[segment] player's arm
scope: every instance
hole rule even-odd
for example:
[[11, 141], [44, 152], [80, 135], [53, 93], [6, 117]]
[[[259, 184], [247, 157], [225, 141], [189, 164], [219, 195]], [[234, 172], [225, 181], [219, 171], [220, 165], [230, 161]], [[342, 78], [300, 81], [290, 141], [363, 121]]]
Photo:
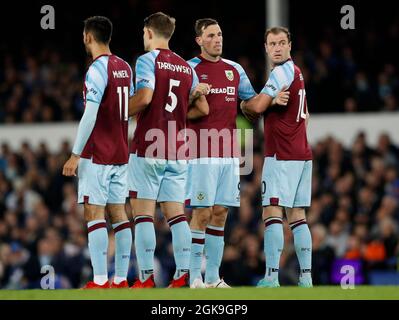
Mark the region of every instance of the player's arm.
[[149, 88], [143, 87], [145, 88], [138, 89], [134, 95], [129, 99], [129, 116], [133, 116], [141, 112], [142, 111], [151, 103], [153, 95], [153, 90]]
[[95, 125], [98, 111], [99, 107], [99, 104], [91, 101], [88, 101], [86, 104], [84, 113], [81, 119], [78, 127], [77, 136], [73, 147], [71, 156], [69, 160], [65, 164], [63, 168], [63, 175], [68, 176], [76, 176], [76, 171], [79, 162], [80, 156], [86, 144], [90, 137]]
[[[255, 91], [244, 69], [239, 64], [235, 64], [234, 66], [238, 72], [240, 79], [238, 89], [238, 96], [242, 101], [240, 106], [244, 107], [248, 105], [250, 107], [254, 105], [257, 101], [258, 96]], [[253, 112], [248, 109], [244, 108], [242, 110], [244, 114], [248, 119], [252, 121], [259, 117], [258, 113]]]
[[187, 118], [191, 120], [203, 117], [209, 114], [209, 106], [207, 101], [205, 95], [209, 94], [211, 86], [206, 83], [200, 83], [197, 75], [194, 69], [192, 67], [193, 76], [193, 80], [191, 89], [190, 93], [189, 104], [189, 109], [187, 114]]
[[146, 54], [141, 56], [137, 59], [135, 71], [136, 71], [136, 91], [134, 95], [129, 99], [129, 116], [133, 116], [139, 113], [145, 109], [151, 103], [155, 86], [155, 60], [151, 54]]
[[306, 116], [305, 123], [306, 129], [308, 126], [310, 115], [308, 111], [306, 111]]
[[76, 170], [78, 166], [80, 157], [81, 154], [90, 137], [95, 125], [99, 108], [103, 94], [107, 85], [108, 77], [107, 73], [103, 70], [106, 70], [99, 60], [98, 60], [92, 64], [87, 73], [85, 81], [86, 93], [84, 112], [79, 124], [77, 134], [72, 151], [72, 155], [65, 164], [63, 168], [63, 175], [68, 176], [76, 176]]
[[244, 114], [248, 114], [249, 116], [253, 117], [262, 113], [266, 111], [270, 107], [275, 105], [286, 106], [288, 102], [290, 93], [287, 90], [291, 84], [294, 79], [294, 71], [291, 63], [285, 63], [284, 65], [275, 67], [271, 73], [269, 78], [260, 94], [252, 99], [248, 101], [244, 101], [241, 105]]
[[260, 114], [266, 111], [270, 107], [276, 105], [284, 106], [288, 103], [290, 92], [286, 91], [286, 87], [283, 87], [278, 93], [276, 97], [273, 97], [265, 93], [261, 93], [253, 98], [248, 100], [242, 101], [241, 108], [244, 112], [247, 111], [255, 113]]
[[209, 106], [207, 101], [204, 95], [201, 95], [201, 96], [197, 98], [193, 101], [187, 114], [187, 118], [191, 120], [203, 117], [208, 115], [209, 113]]

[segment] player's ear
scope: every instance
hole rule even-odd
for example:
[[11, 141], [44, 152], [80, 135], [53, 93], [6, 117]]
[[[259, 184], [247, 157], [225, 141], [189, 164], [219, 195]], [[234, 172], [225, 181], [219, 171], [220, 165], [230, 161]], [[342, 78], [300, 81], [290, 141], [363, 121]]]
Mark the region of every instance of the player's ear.
[[147, 27], [148, 37], [150, 40], [152, 39], [154, 35], [152, 30], [148, 28]]
[[264, 45], [266, 53], [268, 53], [267, 44], [265, 42]]
[[93, 35], [89, 32], [88, 32], [85, 34], [86, 44], [91, 44], [93, 40]]
[[202, 38], [200, 37], [196, 37], [195, 39], [196, 43], [200, 46], [202, 46]]

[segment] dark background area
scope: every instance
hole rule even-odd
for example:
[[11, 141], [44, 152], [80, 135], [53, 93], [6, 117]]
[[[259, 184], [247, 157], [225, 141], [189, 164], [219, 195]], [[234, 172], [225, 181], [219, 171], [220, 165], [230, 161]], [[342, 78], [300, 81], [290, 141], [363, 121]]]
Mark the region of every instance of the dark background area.
[[[161, 10], [177, 18], [176, 29], [170, 48], [187, 59], [198, 53], [193, 26], [196, 18], [211, 17], [219, 20], [224, 36], [224, 57], [238, 62], [244, 67], [256, 91], [260, 91], [266, 81], [266, 63], [263, 45], [265, 26], [265, 1], [248, 1], [242, 2], [220, 1], [206, 2], [146, 0], [104, 2], [90, 1], [15, 1], [0, 4], [0, 124], [59, 122], [79, 120], [83, 111], [82, 92], [85, 69], [90, 61], [86, 56], [82, 40], [83, 19], [95, 15], [106, 15], [113, 21], [114, 31], [111, 50], [134, 66], [137, 56], [143, 53], [142, 34], [143, 19], [150, 14]], [[372, 147], [367, 144], [367, 131], [358, 134], [352, 145], [346, 148], [332, 136], [313, 144], [314, 161], [312, 205], [306, 213], [313, 239], [313, 278], [315, 284], [332, 284], [341, 264], [354, 264], [364, 283], [378, 284], [398, 281], [399, 233], [399, 150], [392, 142], [390, 137], [381, 132], [377, 145]], [[289, 17], [292, 36], [292, 57], [304, 75], [310, 113], [398, 112], [399, 82], [397, 57], [399, 53], [399, 13], [394, 2], [384, 0], [373, 3], [362, 1], [290, 1]], [[87, 230], [80, 207], [76, 203], [76, 180], [61, 176], [61, 168], [70, 154], [71, 146], [65, 141], [55, 153], [43, 143], [37, 148], [25, 143], [16, 149], [2, 143], [0, 153], [0, 288], [39, 288], [41, 265], [52, 264], [57, 274], [57, 288], [79, 287], [92, 276], [87, 245]], [[255, 128], [254, 167], [252, 174], [241, 178], [241, 207], [230, 211], [225, 234], [226, 245], [221, 274], [230, 285], [253, 285], [264, 275], [263, 234], [264, 227], [261, 218], [260, 182], [263, 160], [261, 131]], [[157, 234], [156, 271], [158, 285], [165, 285], [174, 271], [170, 231], [159, 211], [155, 223]], [[285, 221], [285, 246], [281, 261], [281, 285], [296, 285], [298, 269], [291, 231]], [[355, 8], [355, 30], [342, 30], [340, 7], [351, 3]], [[40, 9], [45, 3], [55, 7], [55, 30], [42, 30]], [[110, 231], [110, 276], [113, 272], [113, 233]], [[132, 253], [129, 282], [136, 276], [135, 257]]]

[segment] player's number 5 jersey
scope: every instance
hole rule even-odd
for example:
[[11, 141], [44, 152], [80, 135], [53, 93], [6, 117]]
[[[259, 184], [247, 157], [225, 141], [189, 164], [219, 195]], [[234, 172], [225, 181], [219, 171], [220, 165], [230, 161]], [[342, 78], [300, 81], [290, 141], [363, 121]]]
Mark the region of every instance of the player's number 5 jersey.
[[[185, 60], [170, 50], [164, 49], [155, 49], [139, 57], [136, 64], [136, 89], [148, 88], [153, 90], [153, 96], [150, 105], [137, 116], [137, 126], [130, 149], [130, 153], [136, 153], [140, 157], [156, 158], [173, 160], [184, 158], [184, 152], [179, 152], [184, 150], [185, 144], [185, 136], [186, 120], [190, 93], [198, 83], [198, 79], [194, 71]], [[157, 140], [159, 134], [164, 136]], [[156, 147], [153, 146], [156, 141]]]

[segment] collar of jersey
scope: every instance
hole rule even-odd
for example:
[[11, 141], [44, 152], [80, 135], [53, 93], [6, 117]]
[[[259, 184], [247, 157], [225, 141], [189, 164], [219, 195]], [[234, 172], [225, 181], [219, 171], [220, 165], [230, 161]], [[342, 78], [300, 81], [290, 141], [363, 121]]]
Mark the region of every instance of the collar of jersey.
[[111, 54], [102, 54], [95, 58], [92, 62], [93, 63], [98, 59], [104, 56], [112, 56], [112, 52]]
[[197, 56], [201, 61], [210, 63], [215, 64], [220, 63], [222, 60], [221, 56], [220, 59], [217, 61], [211, 61], [206, 59], [200, 55]]

